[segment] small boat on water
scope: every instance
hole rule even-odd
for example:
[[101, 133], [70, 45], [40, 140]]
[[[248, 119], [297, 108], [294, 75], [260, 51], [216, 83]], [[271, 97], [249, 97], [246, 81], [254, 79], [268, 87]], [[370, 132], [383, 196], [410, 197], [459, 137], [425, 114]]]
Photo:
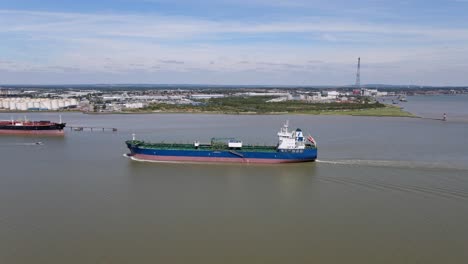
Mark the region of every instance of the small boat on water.
[[125, 141], [130, 151], [129, 155], [133, 160], [144, 161], [167, 162], [211, 162], [234, 163], [263, 163], [267, 164], [282, 163], [312, 162], [317, 159], [317, 146], [316, 142], [312, 136], [305, 137], [301, 129], [298, 128], [293, 131], [288, 131], [288, 123], [287, 121], [277, 134], [278, 138], [278, 144], [274, 146], [244, 145], [243, 142], [237, 139], [226, 139], [212, 138], [209, 143], [203, 143], [196, 141], [192, 144], [164, 143], [153, 143], [136, 140], [134, 135], [132, 140]]

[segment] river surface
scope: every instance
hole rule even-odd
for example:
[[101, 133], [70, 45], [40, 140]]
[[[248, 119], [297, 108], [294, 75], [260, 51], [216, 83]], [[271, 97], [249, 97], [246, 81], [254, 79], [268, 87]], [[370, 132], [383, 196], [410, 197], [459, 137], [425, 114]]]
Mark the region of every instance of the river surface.
[[421, 117], [428, 118], [438, 119], [442, 119], [444, 112], [449, 120], [454, 121], [463, 121], [468, 122], [468, 95], [435, 95], [433, 96], [411, 96], [407, 97], [408, 102], [401, 102], [398, 104], [407, 111], [415, 114]]
[[[113, 263], [418, 263], [468, 263], [468, 123], [463, 118], [468, 106], [468, 96], [451, 100], [462, 100], [457, 109], [443, 98], [429, 97], [410, 97], [404, 108], [425, 110], [426, 118], [379, 118], [375, 117], [284, 115], [252, 116], [225, 115], [150, 114], [144, 115], [87, 115], [67, 112], [61, 116], [69, 125], [115, 127], [118, 132], [86, 131], [79, 132], [67, 130], [64, 138], [8, 136], [0, 136], [0, 263]], [[314, 136], [319, 146], [319, 160], [314, 163], [278, 165], [232, 165], [172, 164], [137, 162], [123, 156], [127, 151], [124, 142], [134, 132], [138, 139], [161, 141], [191, 142], [196, 139], [204, 141], [214, 137], [237, 137], [248, 143], [275, 144], [277, 132], [287, 118], [293, 128], [299, 127]], [[30, 119], [59, 120], [56, 113], [27, 114]], [[434, 120], [444, 105], [449, 121]], [[1, 113], [0, 119], [9, 119], [12, 114]], [[44, 145], [31, 144], [40, 140]]]

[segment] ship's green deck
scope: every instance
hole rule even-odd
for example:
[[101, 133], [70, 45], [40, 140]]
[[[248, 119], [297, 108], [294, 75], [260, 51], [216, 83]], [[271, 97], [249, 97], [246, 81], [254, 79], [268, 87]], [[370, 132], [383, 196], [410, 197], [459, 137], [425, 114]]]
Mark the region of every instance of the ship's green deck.
[[[204, 144], [200, 144], [198, 148], [195, 147], [194, 144], [189, 144], [167, 143], [150, 143], [142, 141], [133, 141], [131, 140], [126, 142], [128, 143], [137, 146], [140, 148], [151, 149], [177, 150], [205, 150], [209, 151], [218, 150], [231, 150], [226, 144], [217, 143], [209, 145]], [[261, 146], [245, 145], [239, 150], [243, 151], [256, 152], [276, 152], [277, 150], [276, 146]], [[309, 145], [306, 145], [307, 148], [315, 148]]]

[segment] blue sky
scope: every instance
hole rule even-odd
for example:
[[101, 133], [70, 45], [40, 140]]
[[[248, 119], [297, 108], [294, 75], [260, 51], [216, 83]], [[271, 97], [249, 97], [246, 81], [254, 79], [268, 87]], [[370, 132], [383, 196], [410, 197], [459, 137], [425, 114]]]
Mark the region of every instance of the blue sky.
[[79, 1], [63, 0], [0, 0], [0, 84], [124, 83], [189, 83], [204, 84], [341, 85], [354, 83], [357, 56], [362, 58], [362, 83], [373, 83], [436, 85], [468, 85], [468, 0], [396, 0], [392, 1], [380, 0], [220, 0], [216, 1], [162, 0], [83, 0]]

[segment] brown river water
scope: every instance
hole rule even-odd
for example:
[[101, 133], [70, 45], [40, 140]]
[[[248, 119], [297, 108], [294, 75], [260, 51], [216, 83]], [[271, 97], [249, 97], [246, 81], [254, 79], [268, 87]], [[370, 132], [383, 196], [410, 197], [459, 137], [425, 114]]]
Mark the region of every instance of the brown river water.
[[[445, 122], [427, 118], [391, 118], [336, 116], [292, 116], [278, 115], [260, 116], [161, 114], [135, 115], [87, 115], [76, 113], [62, 114], [62, 119], [70, 125], [116, 127], [119, 131], [67, 131], [64, 138], [48, 137], [0, 136], [0, 263], [305, 263], [468, 263], [468, 123], [461, 109], [456, 118]], [[124, 142], [134, 132], [139, 139], [170, 142], [206, 141], [213, 137], [237, 137], [251, 144], [275, 144], [277, 131], [287, 118], [292, 128], [300, 127], [318, 141], [319, 161], [312, 163], [277, 165], [172, 164], [137, 162], [123, 156], [127, 151]], [[56, 113], [27, 114], [30, 119], [59, 120]], [[427, 110], [419, 97], [413, 105], [409, 96], [407, 107], [416, 111]], [[12, 114], [0, 113], [0, 119], [9, 119]], [[438, 116], [439, 109], [427, 115]], [[31, 144], [40, 141], [42, 145]]]

